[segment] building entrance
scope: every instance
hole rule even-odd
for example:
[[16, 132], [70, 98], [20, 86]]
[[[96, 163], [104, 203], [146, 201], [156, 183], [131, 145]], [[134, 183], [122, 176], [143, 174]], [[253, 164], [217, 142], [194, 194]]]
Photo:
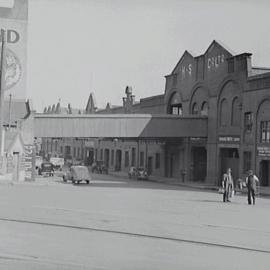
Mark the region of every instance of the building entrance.
[[220, 174], [219, 184], [221, 184], [222, 179], [222, 175], [226, 172], [228, 168], [231, 168], [232, 172], [232, 176], [234, 181], [234, 184], [236, 184], [236, 181], [239, 177], [239, 153], [237, 148], [221, 148], [220, 151]]
[[262, 160], [260, 163], [260, 177], [259, 175], [260, 184], [263, 186], [269, 186], [269, 181], [270, 171], [269, 173], [270, 167], [270, 161], [268, 160]]
[[192, 180], [195, 181], [205, 181], [207, 169], [207, 152], [205, 148], [206, 147], [192, 147], [191, 151], [192, 155], [192, 166], [193, 170], [191, 174]]

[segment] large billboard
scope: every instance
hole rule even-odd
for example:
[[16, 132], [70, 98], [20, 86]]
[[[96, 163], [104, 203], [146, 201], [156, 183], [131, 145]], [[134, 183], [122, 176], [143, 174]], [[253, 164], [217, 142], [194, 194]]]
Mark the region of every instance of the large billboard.
[[4, 84], [6, 98], [11, 94], [14, 99], [26, 99], [26, 88], [27, 50], [27, 32], [28, 10], [28, 0], [0, 0], [0, 28], [5, 30], [6, 49], [5, 52], [5, 63], [6, 67], [5, 76], [5, 86]]

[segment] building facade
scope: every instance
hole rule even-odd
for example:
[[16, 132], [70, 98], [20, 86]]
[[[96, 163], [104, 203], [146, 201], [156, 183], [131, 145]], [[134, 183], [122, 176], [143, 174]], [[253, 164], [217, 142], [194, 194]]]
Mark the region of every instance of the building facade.
[[[219, 42], [213, 41], [203, 55], [195, 56], [186, 50], [175, 67], [169, 75], [165, 76], [166, 81], [164, 94], [143, 99], [136, 103], [131, 87], [126, 88], [122, 106], [113, 106], [108, 103], [105, 109], [98, 109], [90, 99], [84, 113], [99, 114], [172, 114], [179, 118], [198, 117], [207, 118], [207, 135], [203, 137], [190, 136], [160, 139], [158, 135], [150, 139], [101, 138], [91, 139], [84, 139], [90, 147], [92, 160], [103, 160], [111, 170], [128, 170], [130, 166], [146, 167], [150, 174], [176, 178], [180, 181], [188, 180], [193, 181], [205, 181], [219, 185], [222, 175], [228, 167], [232, 168], [234, 179], [243, 178], [249, 169], [253, 169], [260, 178], [263, 186], [270, 186], [270, 69], [251, 66], [251, 53], [234, 54]], [[86, 149], [83, 142], [82, 148]], [[190, 126], [194, 122], [190, 121]]]

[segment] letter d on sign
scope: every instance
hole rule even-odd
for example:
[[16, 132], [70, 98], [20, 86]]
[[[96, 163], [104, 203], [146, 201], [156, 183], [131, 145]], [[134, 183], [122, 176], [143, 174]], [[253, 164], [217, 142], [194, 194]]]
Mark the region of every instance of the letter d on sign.
[[15, 43], [19, 41], [20, 37], [19, 33], [17, 31], [13, 30], [7, 30], [7, 42], [10, 43]]

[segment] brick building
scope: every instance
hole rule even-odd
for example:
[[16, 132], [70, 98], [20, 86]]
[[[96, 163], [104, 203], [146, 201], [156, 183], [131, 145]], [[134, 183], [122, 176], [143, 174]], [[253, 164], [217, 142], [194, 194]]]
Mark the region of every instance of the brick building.
[[[173, 114], [180, 119], [202, 118], [207, 119], [207, 136], [187, 136], [161, 139], [158, 137], [145, 140], [139, 139], [130, 140], [121, 138], [103, 138], [87, 140], [92, 152], [92, 159], [100, 159], [105, 161], [111, 170], [127, 170], [131, 165], [146, 167], [151, 174], [177, 178], [181, 180], [183, 177], [192, 181], [206, 181], [210, 183], [219, 183], [223, 172], [229, 167], [232, 167], [234, 179], [242, 178], [248, 169], [252, 169], [259, 175], [262, 185], [269, 186], [270, 167], [270, 69], [251, 66], [251, 53], [234, 54], [218, 42], [213, 41], [203, 55], [194, 56], [186, 50], [170, 74], [166, 76], [165, 93], [160, 95], [142, 99], [137, 103], [131, 88], [127, 86], [122, 106], [112, 106], [108, 103], [105, 109], [99, 109], [93, 108], [92, 102], [88, 101], [88, 109], [83, 113], [100, 114], [157, 114], [164, 115]], [[174, 125], [169, 128], [174, 129]]]

